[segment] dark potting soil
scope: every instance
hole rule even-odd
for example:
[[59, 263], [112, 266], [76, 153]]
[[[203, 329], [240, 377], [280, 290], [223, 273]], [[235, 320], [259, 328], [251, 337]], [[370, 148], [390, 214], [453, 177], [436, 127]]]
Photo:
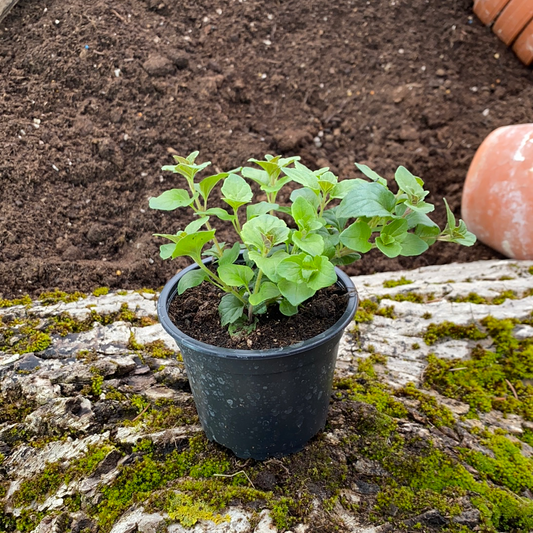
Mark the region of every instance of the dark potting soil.
[[346, 291], [336, 286], [321, 289], [309, 300], [300, 306], [298, 314], [288, 317], [279, 312], [278, 305], [271, 306], [266, 313], [257, 316], [257, 324], [254, 330], [245, 334], [230, 336], [227, 329], [220, 326], [220, 318], [218, 312], [218, 304], [224, 293], [205, 281], [199, 286], [185, 291], [182, 295], [176, 296], [169, 306], [169, 317], [178, 328], [191, 337], [208, 344], [231, 349], [261, 350], [288, 346], [312, 338], [334, 325], [340, 318], [346, 309], [348, 300]]
[[[435, 1], [421, 0], [371, 1], [265, 0], [125, 0], [121, 2], [73, 0], [21, 0], [0, 25], [0, 294], [5, 298], [52, 289], [89, 291], [101, 285], [113, 288], [161, 287], [188, 260], [161, 261], [158, 255], [159, 242], [151, 233], [176, 231], [189, 223], [191, 214], [154, 212], [148, 208], [148, 198], [183, 184], [159, 168], [172, 162], [171, 154], [200, 150], [200, 161], [212, 160], [213, 170], [233, 168], [267, 153], [298, 156], [311, 168], [328, 166], [343, 179], [357, 177], [354, 162], [366, 163], [389, 179], [401, 163], [426, 181], [438, 224], [445, 225], [445, 212], [441, 200], [445, 195], [456, 215], [460, 215], [461, 189], [470, 162], [481, 141], [496, 127], [533, 120], [533, 74], [472, 14], [472, 0]], [[354, 274], [502, 257], [479, 243], [471, 248], [437, 244], [421, 257], [388, 259], [375, 251], [345, 270]], [[215, 222], [220, 241], [232, 242], [233, 235]]]

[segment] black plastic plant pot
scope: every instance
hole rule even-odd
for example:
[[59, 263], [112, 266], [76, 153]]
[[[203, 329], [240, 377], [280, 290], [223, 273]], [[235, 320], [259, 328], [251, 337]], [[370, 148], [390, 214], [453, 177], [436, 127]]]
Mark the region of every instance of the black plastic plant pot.
[[178, 282], [184, 274], [197, 266], [191, 265], [172, 278], [165, 286], [158, 301], [158, 316], [163, 327], [175, 340], [182, 354], [200, 421], [208, 439], [227, 447], [239, 457], [259, 460], [287, 455], [301, 450], [309, 440], [325, 426], [332, 387], [333, 376], [340, 339], [346, 326], [353, 319], [358, 303], [357, 293], [350, 277], [337, 269], [337, 285], [348, 291], [348, 305], [343, 315], [331, 328], [308, 340], [283, 348], [263, 350], [246, 350], [221, 348], [195, 340], [178, 329], [169, 318], [168, 308], [177, 291]]

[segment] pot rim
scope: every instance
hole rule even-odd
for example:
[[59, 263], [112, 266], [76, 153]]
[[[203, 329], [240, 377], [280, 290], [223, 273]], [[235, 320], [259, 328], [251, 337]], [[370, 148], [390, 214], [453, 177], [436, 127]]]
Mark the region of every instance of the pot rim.
[[[342, 333], [355, 314], [359, 300], [358, 294], [354, 284], [350, 277], [336, 266], [337, 284], [347, 291], [348, 299], [346, 310], [337, 322], [331, 327], [314, 337], [289, 346], [277, 348], [257, 350], [231, 349], [208, 344], [191, 337], [178, 328], [170, 319], [168, 312], [168, 307], [176, 294], [179, 280], [184, 274], [199, 267], [194, 263], [175, 275], [167, 282], [159, 296], [157, 304], [157, 311], [159, 320], [165, 331], [169, 334], [178, 342], [195, 350], [211, 353], [221, 358], [247, 360], [280, 358], [299, 353], [315, 348], [326, 342], [337, 334]], [[209, 263], [211, 258], [203, 261]]]

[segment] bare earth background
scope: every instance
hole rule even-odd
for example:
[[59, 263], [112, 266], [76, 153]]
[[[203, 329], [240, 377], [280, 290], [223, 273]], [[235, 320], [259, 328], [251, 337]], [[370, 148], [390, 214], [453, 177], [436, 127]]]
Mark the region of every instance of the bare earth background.
[[[459, 216], [462, 184], [474, 152], [486, 135], [497, 126], [533, 121], [533, 73], [471, 15], [472, 0], [431, 1], [427, 0], [340, 0], [333, 3], [316, 0], [249, 1], [245, 0], [152, 0], [98, 1], [21, 0], [0, 26], [0, 296], [7, 297], [53, 289], [88, 291], [98, 286], [134, 288], [159, 286], [186, 262], [161, 263], [153, 231], [175, 231], [187, 222], [178, 215], [149, 211], [148, 198], [179, 184], [158, 169], [172, 162], [171, 154], [200, 150], [200, 160], [211, 160], [216, 169], [229, 169], [266, 153], [301, 156], [304, 163], [314, 168], [329, 166], [342, 177], [356, 177], [354, 162], [364, 162], [390, 179], [400, 163], [424, 179], [432, 193], [428, 200], [438, 203], [436, 221], [444, 225], [443, 195]], [[351, 274], [501, 257], [479, 243], [473, 248], [437, 245], [422, 257], [388, 260], [373, 252], [347, 271]]]

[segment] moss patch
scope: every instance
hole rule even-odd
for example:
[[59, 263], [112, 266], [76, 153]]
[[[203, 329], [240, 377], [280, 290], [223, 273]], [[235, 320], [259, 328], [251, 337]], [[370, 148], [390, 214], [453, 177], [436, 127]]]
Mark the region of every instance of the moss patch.
[[68, 303], [74, 302], [87, 297], [87, 295], [81, 292], [68, 293], [58, 290], [47, 292], [41, 293], [38, 298], [39, 302], [43, 305], [53, 305], [59, 303], [59, 302]]
[[31, 305], [32, 301], [29, 295], [25, 295], [20, 298], [15, 299], [11, 300], [5, 299], [0, 299], [0, 308], [13, 307], [11, 306], [22, 305], [27, 306]]
[[[533, 339], [517, 340], [512, 333], [517, 321], [509, 319], [499, 320], [492, 317], [488, 317], [480, 321], [486, 332], [486, 334], [473, 326], [468, 331], [476, 337], [490, 335], [494, 341], [495, 350], [486, 350], [478, 346], [472, 350], [470, 360], [444, 360], [430, 354], [424, 378], [427, 385], [435, 388], [445, 395], [466, 402], [473, 408], [485, 412], [495, 409], [508, 413], [517, 413], [529, 420], [533, 420], [533, 387], [530, 380], [533, 379]], [[454, 330], [452, 325], [445, 327], [446, 331]]]
[[460, 303], [465, 302], [476, 304], [496, 305], [500, 305], [504, 302], [509, 299], [517, 299], [517, 295], [513, 290], [502, 291], [502, 292], [496, 296], [492, 298], [486, 298], [479, 295], [477, 293], [471, 292], [466, 296], [462, 297], [457, 297], [451, 300], [451, 301]]
[[459, 339], [465, 339], [478, 340], [486, 338], [488, 336], [480, 330], [475, 324], [471, 324], [464, 326], [456, 324], [452, 322], [446, 321], [437, 325], [433, 323], [428, 326], [423, 336], [424, 341], [427, 345], [431, 345], [444, 338]]
[[412, 284], [413, 282], [414, 281], [405, 278], [405, 276], [401, 276], [399, 279], [395, 280], [388, 280], [384, 282], [383, 283], [383, 287], [386, 288], [393, 288], [398, 286]]

